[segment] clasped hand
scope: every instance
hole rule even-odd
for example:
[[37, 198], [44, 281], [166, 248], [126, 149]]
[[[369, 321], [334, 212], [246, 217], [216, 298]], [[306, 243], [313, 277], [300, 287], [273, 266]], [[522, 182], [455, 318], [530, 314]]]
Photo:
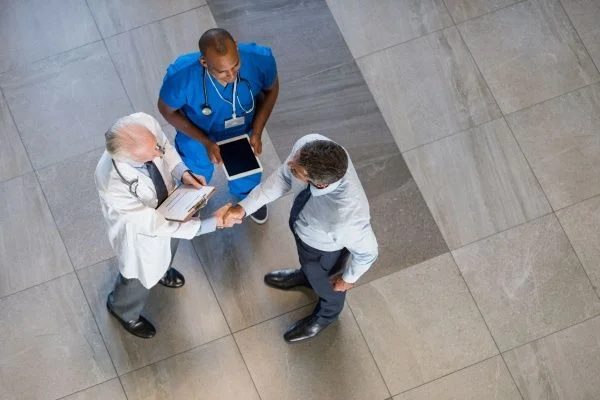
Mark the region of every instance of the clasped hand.
[[224, 228], [228, 228], [241, 223], [245, 213], [242, 207], [238, 205], [234, 206], [230, 203], [228, 203], [217, 210], [214, 215], [217, 219], [217, 227], [221, 229]]

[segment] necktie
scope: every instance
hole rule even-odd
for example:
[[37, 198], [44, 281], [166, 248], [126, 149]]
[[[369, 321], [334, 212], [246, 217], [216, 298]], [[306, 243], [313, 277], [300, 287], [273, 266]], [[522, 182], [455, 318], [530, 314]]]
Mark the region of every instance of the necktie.
[[298, 194], [294, 200], [291, 210], [289, 220], [289, 224], [290, 228], [294, 233], [294, 225], [299, 216], [300, 213], [310, 198], [311, 196], [310, 185], [306, 185], [308, 186], [300, 192]]
[[156, 166], [153, 161], [150, 161], [145, 163], [147, 169], [150, 177], [155, 187], [156, 192], [158, 201], [157, 207], [161, 205], [168, 196], [168, 192], [164, 181], [160, 172]]

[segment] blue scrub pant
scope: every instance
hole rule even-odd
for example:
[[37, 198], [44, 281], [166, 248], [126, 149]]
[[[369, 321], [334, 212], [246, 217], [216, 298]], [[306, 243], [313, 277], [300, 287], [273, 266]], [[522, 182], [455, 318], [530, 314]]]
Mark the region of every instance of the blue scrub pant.
[[[175, 146], [183, 161], [190, 170], [196, 174], [204, 176], [208, 184], [211, 180], [214, 172], [214, 165], [210, 160], [208, 153], [204, 145], [180, 132], [178, 132], [175, 141]], [[263, 173], [258, 173], [249, 176], [233, 180], [228, 182], [229, 192], [240, 199], [245, 198], [251, 190], [259, 184]]]

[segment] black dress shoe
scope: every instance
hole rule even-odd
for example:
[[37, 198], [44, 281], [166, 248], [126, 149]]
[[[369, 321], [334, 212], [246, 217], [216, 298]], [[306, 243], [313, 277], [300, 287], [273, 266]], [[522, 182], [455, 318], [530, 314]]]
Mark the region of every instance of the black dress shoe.
[[298, 342], [309, 339], [314, 337], [327, 327], [330, 323], [323, 324], [318, 322], [318, 317], [314, 315], [310, 315], [298, 321], [287, 330], [284, 335], [284, 339], [288, 342]]
[[268, 285], [278, 289], [287, 290], [300, 286], [311, 288], [311, 286], [306, 278], [303, 272], [299, 269], [281, 269], [269, 273], [264, 276], [264, 282]]
[[163, 277], [159, 282], [161, 285], [171, 288], [178, 288], [182, 287], [185, 283], [185, 278], [180, 272], [173, 268], [169, 268]]
[[112, 309], [108, 300], [106, 305], [108, 310], [119, 322], [128, 332], [138, 337], [146, 339], [152, 338], [156, 334], [156, 330], [154, 326], [148, 320], [141, 316], [136, 320], [129, 321], [125, 321], [118, 316]]

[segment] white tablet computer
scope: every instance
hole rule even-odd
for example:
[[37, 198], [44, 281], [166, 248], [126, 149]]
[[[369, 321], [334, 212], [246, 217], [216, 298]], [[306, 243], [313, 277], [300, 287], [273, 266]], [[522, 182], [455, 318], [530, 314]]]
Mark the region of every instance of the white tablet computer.
[[255, 155], [250, 144], [248, 135], [244, 134], [239, 136], [218, 142], [216, 143], [219, 145], [221, 157], [223, 161], [223, 167], [228, 180], [234, 180], [260, 172], [263, 170], [259, 160]]

